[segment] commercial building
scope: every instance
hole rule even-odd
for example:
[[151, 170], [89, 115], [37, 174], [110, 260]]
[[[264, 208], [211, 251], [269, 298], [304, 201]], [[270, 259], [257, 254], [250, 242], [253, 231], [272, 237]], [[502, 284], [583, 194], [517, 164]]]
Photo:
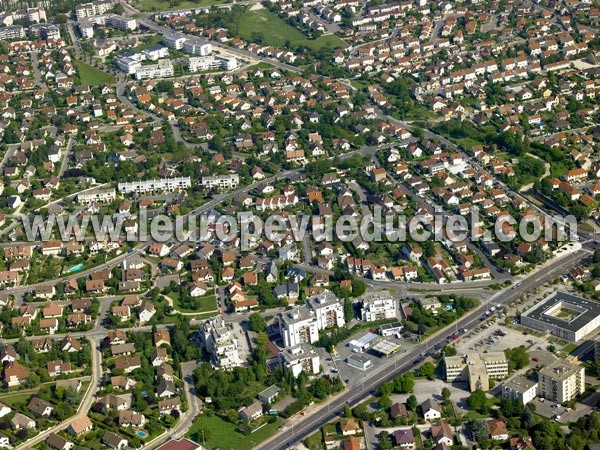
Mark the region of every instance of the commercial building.
[[397, 317], [397, 303], [389, 291], [382, 291], [365, 294], [361, 297], [361, 319], [364, 321], [375, 321], [379, 320], [392, 319]]
[[284, 348], [279, 355], [280, 361], [282, 366], [292, 371], [293, 376], [297, 377], [302, 371], [310, 375], [319, 373], [320, 369], [320, 359], [318, 354], [307, 344], [302, 344]]
[[447, 382], [468, 382], [470, 392], [479, 389], [485, 391], [489, 391], [489, 379], [502, 379], [507, 377], [509, 372], [507, 358], [503, 352], [489, 352], [491, 353], [473, 354], [461, 356], [444, 357], [444, 367], [445, 377]]
[[550, 333], [559, 338], [572, 342], [578, 342], [586, 336], [596, 330], [600, 325], [600, 303], [560, 291], [551, 294], [522, 314], [520, 324], [545, 333]]
[[530, 402], [537, 396], [538, 384], [537, 382], [530, 380], [522, 376], [515, 376], [502, 384], [501, 391], [501, 396], [514, 402], [520, 400], [524, 405]]
[[563, 403], [573, 399], [585, 391], [585, 371], [584, 367], [561, 360], [558, 360], [553, 363], [541, 369], [538, 373], [538, 394], [539, 396], [553, 401], [557, 403]]
[[279, 318], [280, 332], [282, 336], [284, 344], [287, 347], [302, 344], [311, 344], [317, 342], [319, 338], [317, 323], [314, 317], [305, 307], [299, 306], [291, 310], [280, 313]]
[[221, 175], [207, 176], [202, 178], [200, 183], [203, 188], [208, 189], [216, 189], [220, 190], [235, 189], [239, 184], [239, 174], [228, 174], [226, 175]]
[[116, 199], [116, 192], [114, 188], [108, 189], [97, 189], [84, 192], [78, 194], [77, 199], [78, 203], [83, 204], [87, 204], [92, 202], [105, 203], [110, 203]]
[[184, 190], [191, 187], [191, 181], [190, 177], [179, 177], [175, 178], [166, 178], [135, 182], [123, 182], [118, 184], [118, 190], [124, 194], [142, 194], [154, 192], [172, 192]]
[[314, 313], [317, 324], [319, 330], [321, 330], [333, 327], [342, 327], [345, 323], [343, 304], [337, 296], [330, 291], [327, 290], [320, 294], [307, 299], [307, 304]]
[[363, 355], [357, 354], [353, 354], [348, 357], [346, 361], [350, 366], [357, 368], [364, 371], [365, 370], [372, 366], [372, 361], [367, 357]]
[[348, 344], [348, 347], [354, 352], [364, 352], [370, 349], [372, 345], [376, 342], [379, 337], [379, 335], [369, 332], [364, 335], [356, 339], [351, 340]]

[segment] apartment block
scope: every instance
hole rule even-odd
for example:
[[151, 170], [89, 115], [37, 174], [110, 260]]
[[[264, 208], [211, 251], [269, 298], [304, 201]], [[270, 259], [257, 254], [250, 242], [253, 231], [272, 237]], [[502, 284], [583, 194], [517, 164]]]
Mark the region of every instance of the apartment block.
[[361, 319], [364, 321], [375, 321], [379, 320], [392, 319], [397, 317], [397, 302], [388, 291], [383, 291], [379, 292], [369, 293], [362, 296], [361, 301], [362, 308], [361, 311]]
[[143, 181], [135, 182], [123, 182], [118, 184], [118, 190], [124, 194], [142, 194], [154, 192], [174, 192], [184, 190], [191, 187], [191, 181], [190, 177], [178, 177], [176, 178], [167, 178]]
[[217, 367], [228, 370], [243, 365], [244, 361], [240, 354], [239, 349], [240, 345], [237, 338], [229, 327], [228, 328], [222, 318], [218, 317], [214, 317], [203, 324], [202, 328], [205, 347], [211, 358], [211, 363]]
[[280, 331], [283, 339], [284, 344], [286, 347], [304, 344], [311, 344], [317, 342], [319, 338], [317, 322], [312, 314], [302, 305], [291, 310], [280, 313], [279, 318]]
[[307, 299], [307, 304], [314, 313], [318, 329], [321, 330], [333, 327], [342, 327], [345, 323], [343, 304], [336, 295], [329, 291], [324, 291], [323, 293]]
[[220, 190], [235, 189], [239, 184], [239, 174], [228, 174], [226, 175], [219, 175], [203, 177], [201, 181], [201, 186], [207, 189], [216, 189]]
[[501, 392], [501, 396], [514, 402], [520, 400], [525, 405], [534, 399], [537, 395], [538, 387], [538, 383], [521, 376], [516, 376], [503, 383]]
[[309, 374], [317, 374], [320, 370], [320, 358], [316, 351], [311, 348], [308, 344], [302, 344], [290, 347], [287, 347], [280, 352], [279, 357], [282, 366], [292, 371], [293, 376], [296, 377], [302, 372]]
[[539, 396], [553, 401], [557, 403], [563, 403], [572, 400], [585, 391], [585, 368], [562, 360], [558, 360], [553, 363], [541, 369], [538, 374], [538, 394]]
[[87, 204], [92, 202], [105, 203], [110, 203], [116, 199], [116, 193], [115, 189], [98, 189], [80, 193], [77, 195], [77, 199], [78, 203], [83, 204]]

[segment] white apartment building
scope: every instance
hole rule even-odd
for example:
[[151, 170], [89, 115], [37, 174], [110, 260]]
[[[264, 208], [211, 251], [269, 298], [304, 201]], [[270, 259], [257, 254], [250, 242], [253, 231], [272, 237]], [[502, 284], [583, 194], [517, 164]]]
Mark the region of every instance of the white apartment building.
[[116, 193], [115, 189], [99, 189], [95, 190], [91, 190], [86, 192], [78, 193], [77, 198], [78, 203], [83, 204], [87, 204], [92, 202], [105, 203], [110, 203], [116, 199]]
[[123, 182], [118, 184], [118, 189], [121, 193], [128, 194], [142, 194], [154, 192], [172, 192], [184, 190], [191, 187], [191, 181], [190, 177], [180, 177], [176, 178], [167, 178], [143, 181], [135, 182]]
[[41, 8], [35, 7], [31, 8], [27, 8], [26, 13], [26, 17], [27, 21], [31, 23], [32, 22], [38, 23], [42, 21], [47, 21], [47, 18], [45, 10]]
[[236, 69], [238, 65], [236, 57], [224, 57], [212, 55], [205, 56], [189, 57], [188, 59], [187, 64], [189, 72], [194, 72], [212, 70], [220, 69], [227, 70], [232, 70]]
[[502, 387], [501, 396], [514, 402], [520, 400], [525, 405], [534, 399], [537, 395], [538, 383], [519, 375], [510, 379], [503, 383]]
[[320, 369], [320, 358], [316, 351], [311, 348], [308, 344], [302, 344], [292, 347], [287, 347], [280, 352], [279, 356], [281, 364], [283, 367], [291, 370], [294, 377], [298, 377], [301, 372], [304, 372], [310, 375], [319, 373]]
[[5, 40], [20, 39], [25, 37], [25, 29], [20, 25], [11, 25], [13, 26], [0, 27], [0, 40]]
[[280, 332], [283, 338], [284, 346], [288, 347], [303, 344], [311, 344], [317, 342], [319, 338], [317, 323], [305, 306], [298, 306], [291, 310], [279, 313], [279, 320]]
[[162, 78], [174, 76], [174, 68], [172, 64], [171, 60], [165, 59], [161, 59], [163, 60], [158, 60], [157, 64], [145, 65], [139, 65], [139, 67], [136, 67], [135, 72], [136, 79], [140, 80], [145, 79]]
[[507, 377], [509, 373], [508, 362], [504, 352], [489, 352], [491, 353], [473, 354], [461, 356], [444, 357], [444, 365], [445, 377], [447, 382], [462, 381], [468, 382], [470, 391], [474, 391], [478, 389], [485, 391], [489, 391], [489, 379], [502, 379]]
[[316, 296], [307, 299], [307, 304], [314, 313], [318, 329], [321, 330], [333, 327], [342, 327], [345, 323], [343, 304], [337, 296], [330, 291], [327, 290]]
[[240, 346], [237, 338], [232, 331], [226, 325], [221, 317], [214, 317], [204, 323], [202, 328], [205, 347], [211, 358], [211, 363], [217, 367], [228, 370], [243, 365], [244, 362], [238, 350]]
[[75, 14], [78, 21], [84, 18], [89, 17], [105, 14], [107, 12], [112, 9], [115, 3], [113, 0], [102, 0], [89, 3], [78, 5], [75, 9]]
[[388, 319], [392, 319], [397, 317], [397, 302], [388, 291], [383, 291], [379, 292], [369, 293], [362, 296], [361, 302], [362, 306], [361, 313], [361, 319], [364, 321], [374, 321]]
[[558, 403], [563, 403], [572, 400], [585, 391], [585, 369], [584, 367], [561, 360], [557, 360], [551, 364], [541, 369], [538, 373], [538, 395], [542, 397]]
[[200, 183], [203, 188], [208, 189], [220, 189], [218, 190], [235, 189], [239, 184], [239, 174], [228, 174], [226, 175], [218, 175], [203, 177]]
[[117, 15], [113, 14], [107, 16], [106, 23], [108, 25], [121, 30], [126, 30], [132, 31], [138, 29], [138, 24], [136, 19]]
[[168, 47], [177, 50], [183, 49], [184, 44], [186, 41], [188, 39], [178, 34], [172, 33], [170, 34], [164, 34], [162, 42]]
[[202, 56], [206, 56], [212, 53], [212, 45], [206, 42], [198, 40], [186, 39], [183, 43], [183, 51], [189, 54]]
[[205, 71], [213, 69], [218, 69], [221, 64], [212, 54], [207, 56], [189, 57], [187, 60], [188, 71], [192, 72]]

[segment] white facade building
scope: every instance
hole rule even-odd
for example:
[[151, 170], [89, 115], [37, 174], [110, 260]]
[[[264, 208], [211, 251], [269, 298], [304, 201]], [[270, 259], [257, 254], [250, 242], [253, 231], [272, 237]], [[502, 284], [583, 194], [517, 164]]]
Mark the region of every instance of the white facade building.
[[319, 373], [320, 369], [320, 359], [318, 354], [308, 344], [302, 344], [292, 347], [287, 347], [281, 351], [279, 356], [282, 366], [291, 370], [294, 377], [297, 377], [302, 371], [310, 375]]
[[311, 344], [317, 342], [319, 338], [318, 329], [315, 319], [306, 308], [302, 306], [298, 306], [291, 310], [280, 313], [279, 318], [280, 332], [282, 336], [284, 344], [287, 347], [302, 344]]
[[221, 190], [230, 189], [235, 189], [239, 184], [239, 174], [228, 174], [226, 175], [219, 175], [203, 177], [201, 181], [201, 186], [207, 189], [213, 189], [213, 188]]
[[361, 319], [364, 321], [375, 321], [379, 320], [392, 319], [397, 317], [397, 312], [396, 301], [388, 291], [382, 291], [380, 292], [369, 293], [362, 296], [362, 302]]
[[184, 190], [191, 187], [191, 181], [190, 177], [180, 177], [176, 178], [167, 178], [135, 182], [123, 182], [118, 184], [118, 190], [125, 194], [134, 194], [132, 193], [142, 194], [160, 191], [172, 192]]
[[326, 291], [316, 296], [307, 299], [307, 303], [309, 307], [314, 313], [318, 328], [320, 330], [333, 327], [342, 327], [345, 323], [343, 304], [337, 296], [330, 291]]

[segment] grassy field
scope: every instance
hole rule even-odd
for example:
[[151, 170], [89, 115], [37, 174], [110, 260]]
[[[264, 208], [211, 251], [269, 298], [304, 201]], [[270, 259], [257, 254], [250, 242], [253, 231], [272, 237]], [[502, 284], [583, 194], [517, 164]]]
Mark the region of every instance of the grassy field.
[[174, 2], [167, 0], [140, 0], [132, 5], [144, 12], [155, 12], [173, 10], [177, 10], [201, 7], [216, 5], [222, 3], [226, 3], [230, 0], [211, 0], [189, 1]]
[[173, 308], [183, 313], [203, 313], [212, 312], [217, 310], [217, 303], [215, 295], [209, 295], [201, 297], [196, 298], [193, 300], [199, 304], [198, 308], [191, 309], [187, 308], [181, 306], [178, 292], [172, 292], [167, 295], [173, 300]]
[[161, 43], [162, 41], [162, 36], [160, 35], [154, 35], [149, 38], [144, 38], [144, 42], [134, 47], [134, 50], [139, 52], [147, 49]]
[[[279, 426], [284, 422], [279, 417], [273, 424], [267, 424], [248, 436], [246, 436], [236, 431], [236, 426], [217, 416], [206, 417], [200, 416], [195, 419], [191, 428], [186, 436], [203, 445], [206, 440], [206, 448], [216, 448], [242, 450], [249, 450], [255, 447], [258, 443], [263, 441], [274, 434]], [[205, 433], [204, 439], [202, 433], [203, 429]]]
[[75, 65], [78, 73], [81, 84], [86, 85], [101, 85], [109, 83], [114, 83], [114, 78], [113, 76], [95, 68], [92, 66], [84, 62], [78, 60], [74, 60]]
[[341, 47], [344, 43], [341, 39], [333, 35], [322, 36], [314, 40], [308, 39], [304, 33], [289, 24], [275, 14], [266, 9], [254, 10], [247, 9], [242, 16], [238, 25], [238, 33], [242, 38], [252, 42], [252, 33], [261, 33], [264, 37], [264, 44], [283, 48], [287, 40], [291, 42], [292, 47], [303, 45], [315, 49], [326, 47], [332, 48]]

